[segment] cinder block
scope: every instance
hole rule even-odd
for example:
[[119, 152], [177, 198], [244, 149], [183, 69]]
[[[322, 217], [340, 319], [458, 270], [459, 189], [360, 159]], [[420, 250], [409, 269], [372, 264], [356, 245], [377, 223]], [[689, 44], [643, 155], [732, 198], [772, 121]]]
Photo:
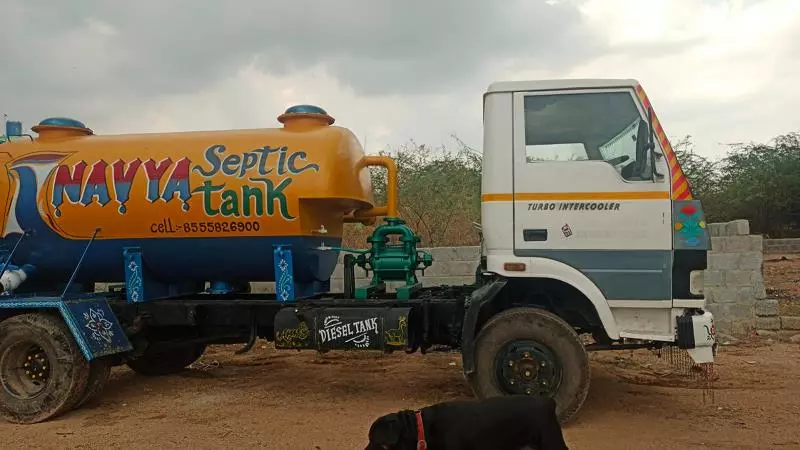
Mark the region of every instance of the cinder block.
[[732, 320], [740, 321], [745, 319], [750, 320], [755, 316], [754, 311], [753, 304], [721, 303], [716, 303], [708, 306], [708, 308], [715, 315], [715, 323], [717, 319]]
[[[757, 290], [752, 286], [747, 286], [743, 287], [734, 288], [737, 290], [736, 295], [736, 303], [747, 304], [752, 305], [758, 298], [757, 294]], [[760, 297], [761, 300], [766, 297], [766, 295]]]
[[738, 269], [745, 270], [754, 270], [763, 271], [763, 253], [759, 251], [752, 251], [738, 254]]
[[724, 285], [730, 287], [734, 287], [749, 286], [753, 285], [753, 270], [731, 270], [724, 272]]
[[426, 248], [425, 250], [429, 252], [433, 256], [434, 263], [441, 262], [447, 262], [457, 260], [458, 250], [454, 247], [437, 247], [435, 248]]
[[735, 235], [731, 236], [711, 237], [712, 252], [725, 253], [758, 252], [763, 252], [764, 244], [763, 236], [759, 235]]
[[425, 270], [425, 276], [474, 276], [476, 266], [476, 262], [466, 261], [440, 261], [438, 262], [434, 261], [434, 264]]
[[707, 302], [718, 303], [747, 303], [751, 304], [755, 299], [753, 292], [752, 287], [748, 286], [740, 287], [725, 287], [706, 288], [705, 293]]
[[800, 317], [796, 316], [784, 316], [780, 318], [781, 324], [781, 328], [784, 330], [800, 330]]
[[706, 288], [711, 288], [717, 286], [724, 286], [726, 277], [727, 271], [712, 269], [714, 270], [705, 270], [704, 272], [703, 283]]
[[755, 302], [754, 309], [756, 315], [762, 317], [770, 317], [779, 315], [779, 305], [778, 300], [774, 299], [763, 299]]
[[713, 251], [708, 253], [708, 268], [711, 270], [733, 270], [739, 268], [739, 254], [720, 253]]
[[749, 235], [750, 233], [749, 221], [742, 219], [741, 219], [728, 222], [725, 227], [726, 229], [726, 233], [730, 236], [738, 236]]
[[716, 237], [723, 236], [725, 233], [725, 223], [710, 223], [709, 225], [708, 223], [708, 228], [709, 232], [712, 237]]
[[724, 238], [724, 246], [725, 252], [763, 252], [763, 237], [759, 235], [747, 235], [743, 236], [731, 236]]
[[473, 262], [477, 264], [480, 258], [480, 246], [466, 246], [464, 247], [456, 247], [455, 255], [457, 261]]
[[766, 288], [763, 280], [756, 282], [752, 285], [753, 297], [758, 300], [763, 300], [767, 298]]
[[755, 317], [754, 321], [754, 325], [757, 330], [777, 330], [781, 329], [781, 319], [778, 317]]
[[728, 253], [727, 247], [727, 242], [730, 238], [726, 236], [721, 236], [719, 237], [711, 237], [711, 251], [718, 253]]

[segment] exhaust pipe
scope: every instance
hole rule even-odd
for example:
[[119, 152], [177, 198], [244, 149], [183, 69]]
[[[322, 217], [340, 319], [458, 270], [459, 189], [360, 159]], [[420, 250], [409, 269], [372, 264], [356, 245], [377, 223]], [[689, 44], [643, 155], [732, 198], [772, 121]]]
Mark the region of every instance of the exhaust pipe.
[[29, 264], [25, 264], [21, 268], [13, 265], [9, 264], [4, 272], [0, 276], [0, 294], [8, 294], [12, 292], [16, 289], [35, 271], [35, 267]]

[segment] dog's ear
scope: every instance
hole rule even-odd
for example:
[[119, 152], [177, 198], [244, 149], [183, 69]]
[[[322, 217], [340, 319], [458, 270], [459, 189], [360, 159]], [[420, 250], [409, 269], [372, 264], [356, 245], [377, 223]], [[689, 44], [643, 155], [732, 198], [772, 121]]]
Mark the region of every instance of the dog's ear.
[[395, 445], [399, 442], [400, 438], [402, 425], [398, 415], [399, 414], [393, 413], [384, 416], [376, 420], [372, 427], [370, 434], [371, 441], [382, 444]]

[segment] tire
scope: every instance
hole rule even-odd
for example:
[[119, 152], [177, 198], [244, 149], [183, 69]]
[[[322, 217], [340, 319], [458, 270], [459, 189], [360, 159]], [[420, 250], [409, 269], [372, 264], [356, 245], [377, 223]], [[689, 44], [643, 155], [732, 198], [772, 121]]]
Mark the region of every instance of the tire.
[[158, 344], [149, 346], [144, 354], [137, 358], [129, 360], [126, 363], [129, 368], [142, 375], [151, 376], [160, 376], [178, 373], [201, 357], [206, 348], [206, 344], [188, 344], [166, 348], [159, 348]]
[[69, 330], [60, 317], [46, 312], [17, 315], [0, 322], [0, 416], [11, 423], [28, 424], [42, 422], [60, 415], [74, 408], [86, 390], [90, 372], [90, 365], [83, 355]]
[[475, 372], [468, 379], [475, 395], [480, 398], [513, 394], [544, 395], [552, 397], [556, 400], [559, 422], [563, 424], [571, 420], [583, 404], [588, 394], [591, 376], [587, 351], [573, 328], [561, 318], [545, 310], [534, 308], [513, 308], [497, 314], [489, 320], [477, 335], [475, 343]]
[[74, 408], [78, 408], [82, 406], [87, 402], [101, 393], [109, 378], [111, 369], [111, 363], [106, 359], [96, 359], [90, 362], [90, 370], [86, 389]]

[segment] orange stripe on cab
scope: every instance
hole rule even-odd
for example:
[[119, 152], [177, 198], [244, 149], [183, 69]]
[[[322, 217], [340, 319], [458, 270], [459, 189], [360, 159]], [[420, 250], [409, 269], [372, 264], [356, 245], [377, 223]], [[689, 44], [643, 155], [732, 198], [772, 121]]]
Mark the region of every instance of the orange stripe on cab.
[[581, 200], [649, 200], [670, 199], [669, 193], [664, 191], [627, 191], [623, 192], [574, 192], [552, 193], [490, 193], [482, 194], [481, 198], [482, 202], [523, 201], [547, 201], [570, 200], [578, 201]]
[[[659, 139], [670, 166], [670, 170], [673, 172], [672, 195], [672, 200], [689, 200], [693, 199], [692, 193], [685, 175], [677, 160], [675, 153], [654, 110], [653, 112], [653, 127], [655, 132]], [[645, 108], [646, 109], [652, 106], [650, 101], [641, 85], [637, 85], [634, 90]], [[673, 168], [672, 164], [673, 160], [676, 164]]]

